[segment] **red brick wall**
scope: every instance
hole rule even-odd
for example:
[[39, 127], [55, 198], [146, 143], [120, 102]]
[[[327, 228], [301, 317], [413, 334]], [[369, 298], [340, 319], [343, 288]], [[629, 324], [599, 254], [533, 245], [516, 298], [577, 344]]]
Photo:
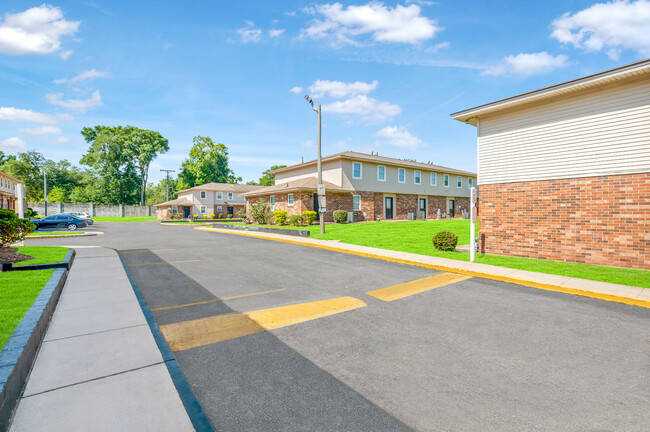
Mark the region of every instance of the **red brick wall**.
[[650, 173], [641, 174], [486, 185], [481, 185], [479, 210], [481, 250], [488, 254], [498, 254], [601, 265], [650, 269]]
[[437, 219], [437, 212], [440, 208], [441, 218], [446, 217], [447, 201], [446, 197], [440, 196], [428, 196], [428, 204], [427, 219]]

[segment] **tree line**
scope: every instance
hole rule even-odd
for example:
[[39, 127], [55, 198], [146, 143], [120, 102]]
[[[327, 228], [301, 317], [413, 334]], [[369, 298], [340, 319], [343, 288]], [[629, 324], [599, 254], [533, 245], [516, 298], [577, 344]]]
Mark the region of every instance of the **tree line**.
[[[83, 128], [81, 134], [89, 147], [80, 160], [81, 168], [75, 166], [67, 160], [53, 161], [36, 151], [29, 151], [15, 155], [6, 155], [0, 150], [0, 170], [25, 182], [27, 200], [31, 202], [44, 202], [43, 174], [47, 174], [47, 190], [48, 202], [96, 203], [102, 205], [153, 205], [166, 201], [167, 180], [163, 179], [156, 183], [148, 183], [149, 166], [155, 158], [169, 150], [168, 140], [158, 132], [141, 129], [131, 126], [97, 126]], [[229, 166], [228, 149], [225, 144], [215, 142], [209, 137], [195, 136], [187, 159], [182, 162], [178, 176], [169, 179], [169, 199], [176, 199], [176, 191], [211, 182], [222, 183], [238, 183], [242, 181]], [[263, 172], [258, 182], [252, 180], [246, 184], [274, 185], [274, 175], [270, 172], [286, 165], [275, 165]]]

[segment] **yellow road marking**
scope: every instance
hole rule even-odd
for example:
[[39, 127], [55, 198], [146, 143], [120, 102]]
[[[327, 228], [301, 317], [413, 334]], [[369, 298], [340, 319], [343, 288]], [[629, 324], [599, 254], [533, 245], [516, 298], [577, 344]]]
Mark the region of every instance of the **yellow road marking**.
[[228, 340], [269, 330], [283, 327], [367, 306], [364, 302], [351, 296], [331, 299], [266, 309], [242, 313], [234, 313], [160, 326], [161, 331], [173, 351], [180, 351]]
[[146, 249], [142, 249], [140, 250], [120, 251], [117, 252], [121, 254], [132, 253], [152, 252], [169, 251], [173, 251], [177, 249], [164, 249], [152, 250]]
[[366, 292], [366, 294], [384, 301], [394, 301], [409, 296], [427, 291], [444, 286], [472, 278], [464, 275], [450, 273], [442, 273], [433, 276], [405, 283], [399, 284], [384, 288]]
[[167, 261], [149, 263], [131, 264], [127, 265], [128, 267], [141, 266], [155, 265], [164, 264], [186, 263], [191, 262], [197, 262], [201, 260], [183, 260], [181, 261], [173, 261], [165, 262]]
[[152, 311], [157, 311], [178, 308], [208, 303], [227, 300], [236, 299], [251, 296], [282, 291], [287, 290], [284, 288], [278, 289], [265, 291], [246, 294], [232, 296], [212, 299], [210, 300], [200, 301], [188, 303], [150, 309]]

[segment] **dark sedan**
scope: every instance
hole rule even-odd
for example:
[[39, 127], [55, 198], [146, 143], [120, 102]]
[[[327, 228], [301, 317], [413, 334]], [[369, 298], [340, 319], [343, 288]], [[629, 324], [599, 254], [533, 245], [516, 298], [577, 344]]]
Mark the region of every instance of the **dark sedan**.
[[49, 228], [65, 228], [68, 230], [73, 231], [87, 226], [87, 223], [83, 220], [73, 216], [65, 214], [56, 215], [48, 216], [42, 219], [38, 220], [39, 219], [31, 221], [36, 225], [36, 229]]

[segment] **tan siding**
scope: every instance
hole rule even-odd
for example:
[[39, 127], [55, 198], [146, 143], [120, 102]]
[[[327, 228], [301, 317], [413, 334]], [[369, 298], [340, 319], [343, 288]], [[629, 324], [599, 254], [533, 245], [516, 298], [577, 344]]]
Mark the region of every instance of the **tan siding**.
[[650, 171], [650, 80], [646, 80], [620, 85], [582, 95], [495, 116], [481, 117], [478, 130], [479, 184], [484, 184], [635, 173]]
[[[304, 167], [298, 167], [289, 171], [276, 174], [275, 179], [275, 184], [278, 184], [311, 177], [317, 177], [317, 170], [315, 165], [309, 165]], [[341, 186], [342, 184], [342, 176], [341, 161], [337, 159], [336, 161], [324, 162], [322, 166], [323, 174], [323, 180]]]

